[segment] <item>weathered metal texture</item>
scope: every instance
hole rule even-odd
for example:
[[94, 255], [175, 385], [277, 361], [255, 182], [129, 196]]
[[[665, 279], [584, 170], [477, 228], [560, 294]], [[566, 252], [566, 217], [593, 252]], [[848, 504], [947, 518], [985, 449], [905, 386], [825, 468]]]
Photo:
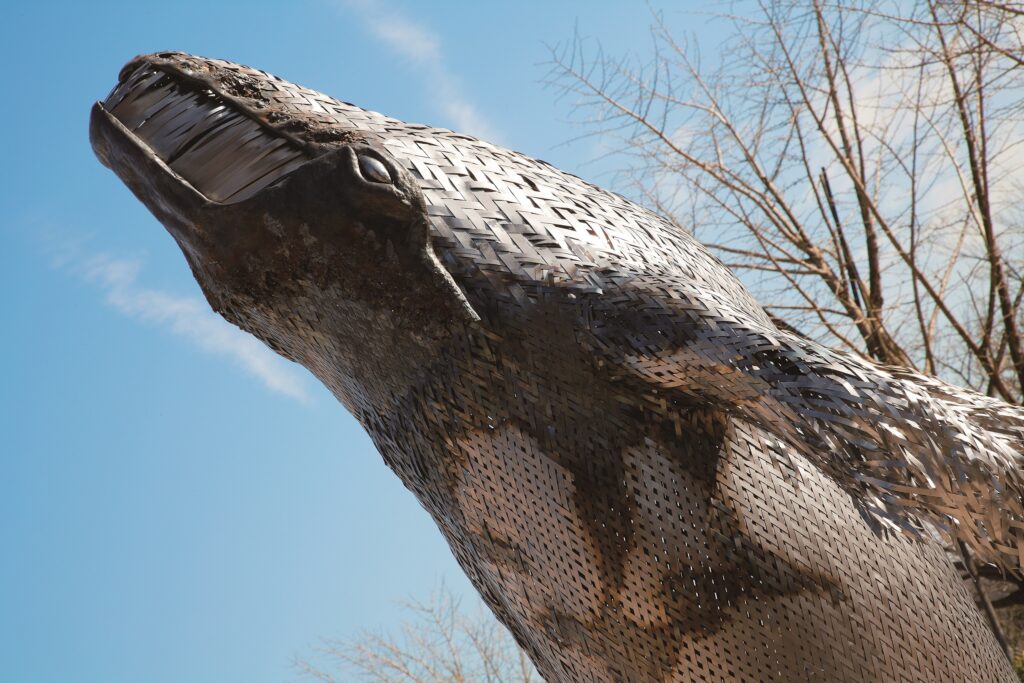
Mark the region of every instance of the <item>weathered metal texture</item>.
[[1024, 411], [901, 369], [881, 367], [778, 330], [737, 280], [694, 239], [639, 206], [529, 157], [450, 131], [399, 122], [236, 64], [174, 53], [139, 57], [124, 69], [121, 85], [92, 114], [93, 147], [175, 236], [214, 309], [315, 373], [367, 429], [386, 462], [431, 513], [472, 582], [550, 681], [1012, 681], [1009, 665], [939, 546], [928, 538], [934, 529], [962, 537], [981, 557], [1018, 571], [1022, 549], [1021, 467]]

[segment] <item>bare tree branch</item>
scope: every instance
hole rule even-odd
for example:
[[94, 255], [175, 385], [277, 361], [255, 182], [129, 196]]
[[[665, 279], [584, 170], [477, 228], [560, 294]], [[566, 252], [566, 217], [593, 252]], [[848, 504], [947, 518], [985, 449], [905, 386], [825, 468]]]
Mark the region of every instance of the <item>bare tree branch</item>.
[[299, 673], [308, 678], [326, 683], [359, 679], [376, 683], [540, 683], [540, 678], [526, 654], [517, 645], [510, 634], [482, 606], [470, 614], [462, 610], [458, 599], [442, 584], [425, 603], [413, 601], [402, 604], [410, 618], [402, 627], [400, 636], [365, 632], [351, 640], [326, 640], [314, 653], [315, 662], [309, 659], [297, 659], [294, 664]]
[[550, 83], [573, 97], [589, 134], [614, 136], [626, 184], [638, 198], [682, 228], [692, 229], [766, 301], [773, 320], [886, 363], [916, 367], [1017, 404], [1024, 400], [1024, 217], [1019, 198], [1024, 195], [1024, 9], [1017, 3], [988, 0], [927, 0], [921, 3], [875, 0], [760, 0], [749, 14], [720, 17], [734, 32], [718, 63], [701, 63], [698, 40], [674, 35], [661, 15], [652, 16], [653, 60], [647, 63], [607, 57], [578, 39], [553, 56]]

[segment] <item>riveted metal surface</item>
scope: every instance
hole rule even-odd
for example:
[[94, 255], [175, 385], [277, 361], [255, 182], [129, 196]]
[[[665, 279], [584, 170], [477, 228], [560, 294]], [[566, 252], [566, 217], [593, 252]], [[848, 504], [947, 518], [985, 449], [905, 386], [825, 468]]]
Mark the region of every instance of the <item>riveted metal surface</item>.
[[[736, 278], [690, 236], [627, 200], [532, 158], [447, 130], [400, 122], [240, 65], [173, 52], [135, 59], [105, 106], [186, 181], [222, 206], [176, 207], [144, 172], [119, 161], [114, 124], [96, 124], [97, 152], [170, 227], [216, 310], [317, 374], [365, 427], [386, 461], [432, 515], [470, 579], [549, 681], [1012, 681], [1014, 674], [933, 536], [962, 538], [982, 558], [1018, 572], [1024, 558], [1021, 466], [1024, 410], [902, 369], [879, 366], [778, 330]], [[195, 105], [236, 121], [230, 138], [180, 129]], [[287, 151], [248, 178], [242, 171], [268, 149]], [[201, 144], [209, 146], [200, 169], [174, 161]], [[378, 189], [358, 180], [359, 167], [395, 192], [363, 200]], [[329, 173], [347, 173], [345, 183], [316, 185]], [[213, 224], [231, 227], [211, 238]]]

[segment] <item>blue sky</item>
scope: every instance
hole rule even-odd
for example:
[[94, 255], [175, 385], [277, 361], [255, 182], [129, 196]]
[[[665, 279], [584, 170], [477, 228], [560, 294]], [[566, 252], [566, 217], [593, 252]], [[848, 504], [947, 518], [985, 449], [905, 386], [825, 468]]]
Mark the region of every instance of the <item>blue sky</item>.
[[[291, 659], [309, 652], [321, 637], [350, 637], [362, 629], [392, 628], [401, 621], [400, 598], [425, 596], [441, 580], [467, 597], [472, 592], [426, 514], [384, 465], [357, 424], [303, 369], [281, 360], [210, 312], [173, 241], [112, 174], [95, 161], [87, 141], [88, 107], [111, 88], [121, 65], [137, 53], [175, 49], [247, 63], [391, 116], [474, 132], [600, 182], [596, 140], [561, 145], [581, 132], [567, 122], [571, 105], [543, 86], [548, 47], [579, 33], [600, 39], [609, 52], [645, 49], [649, 14], [641, 2], [383, 3], [349, 1], [212, 3], [182, 0], [164, 3], [19, 3], [5, 6], [0, 30], [5, 106], [5, 160], [0, 193], [0, 273], [4, 310], [0, 353], [0, 683], [286, 681], [298, 678]], [[706, 33], [702, 19], [677, 16], [686, 28]]]

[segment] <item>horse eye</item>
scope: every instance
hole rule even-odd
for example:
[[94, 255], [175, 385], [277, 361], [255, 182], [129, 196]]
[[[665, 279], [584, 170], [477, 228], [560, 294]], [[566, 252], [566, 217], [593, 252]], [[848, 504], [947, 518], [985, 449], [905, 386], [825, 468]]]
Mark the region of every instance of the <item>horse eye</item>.
[[373, 157], [365, 155], [359, 155], [359, 167], [361, 172], [365, 179], [374, 182], [387, 184], [392, 183], [392, 178], [386, 166], [380, 161]]

